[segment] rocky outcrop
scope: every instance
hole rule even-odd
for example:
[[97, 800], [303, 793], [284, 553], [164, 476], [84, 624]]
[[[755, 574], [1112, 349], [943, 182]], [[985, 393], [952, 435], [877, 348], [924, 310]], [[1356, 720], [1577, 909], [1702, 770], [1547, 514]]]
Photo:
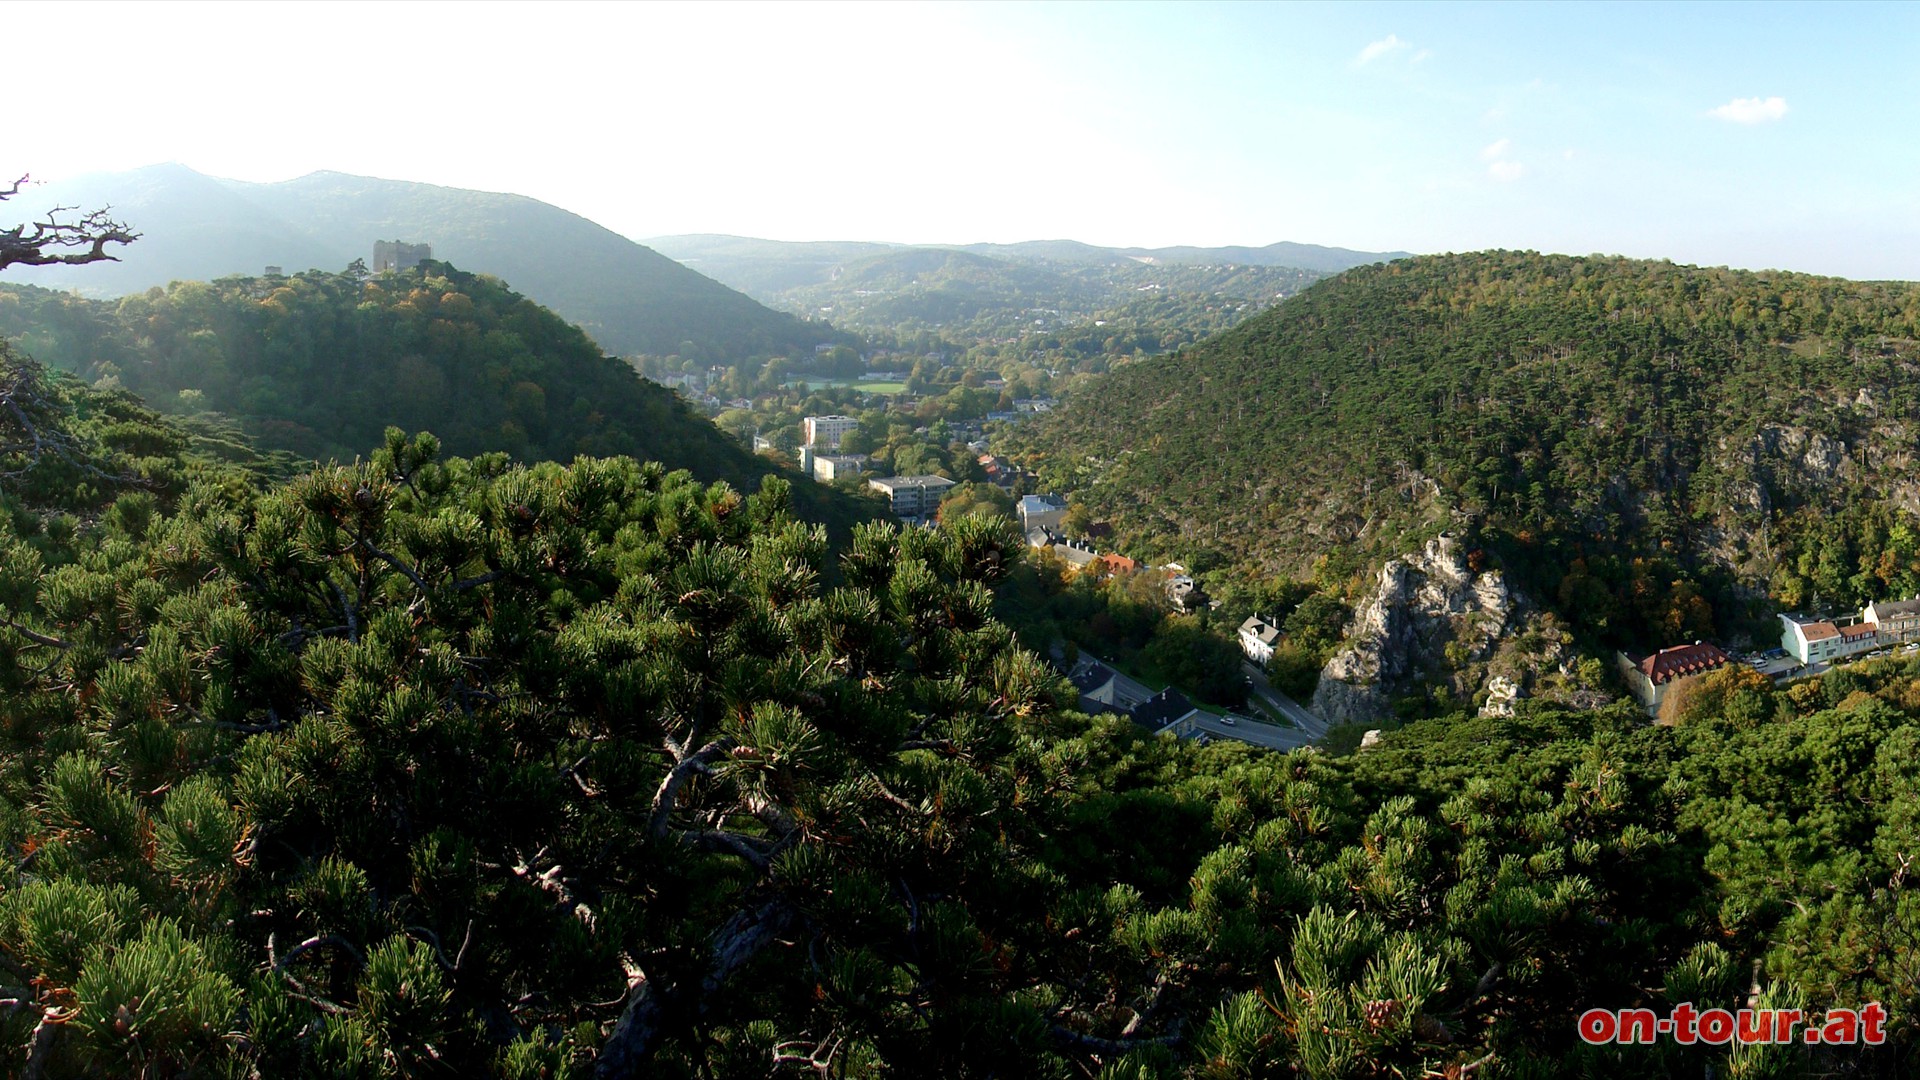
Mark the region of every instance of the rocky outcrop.
[[1375, 593], [1358, 608], [1348, 632], [1348, 644], [1326, 664], [1313, 699], [1313, 709], [1332, 723], [1372, 722], [1391, 716], [1391, 701], [1410, 692], [1421, 680], [1489, 658], [1510, 627], [1517, 607], [1500, 571], [1474, 571], [1452, 537], [1444, 535], [1428, 542], [1420, 553], [1389, 561], [1381, 570]]

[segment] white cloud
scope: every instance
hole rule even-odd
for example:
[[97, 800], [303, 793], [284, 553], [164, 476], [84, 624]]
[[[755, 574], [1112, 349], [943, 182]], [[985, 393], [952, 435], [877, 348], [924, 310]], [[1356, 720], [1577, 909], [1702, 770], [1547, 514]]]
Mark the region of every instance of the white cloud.
[[1784, 97], [1774, 96], [1766, 98], [1737, 98], [1724, 105], [1709, 110], [1707, 115], [1714, 118], [1748, 125], [1781, 120], [1789, 109]]
[[1418, 64], [1430, 58], [1433, 54], [1431, 49], [1423, 48], [1414, 53], [1409, 62], [1412, 64]]
[[1563, 159], [1568, 160], [1573, 160], [1576, 156], [1576, 151], [1571, 148], [1563, 150]]
[[1511, 140], [1507, 138], [1502, 138], [1483, 148], [1480, 154], [1481, 159], [1485, 161], [1495, 161], [1506, 156], [1511, 147]]
[[1500, 182], [1512, 182], [1522, 177], [1525, 172], [1525, 167], [1521, 162], [1501, 160], [1492, 162], [1489, 166], [1488, 173], [1491, 178]]
[[1400, 50], [1410, 47], [1408, 42], [1403, 41], [1393, 34], [1389, 34], [1386, 38], [1371, 43], [1361, 50], [1357, 58], [1358, 64], [1365, 64]]

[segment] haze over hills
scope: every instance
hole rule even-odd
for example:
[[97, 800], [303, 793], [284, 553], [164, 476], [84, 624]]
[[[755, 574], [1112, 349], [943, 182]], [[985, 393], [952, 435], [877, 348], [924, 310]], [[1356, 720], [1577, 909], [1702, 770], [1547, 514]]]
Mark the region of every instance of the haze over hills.
[[1081, 344], [1127, 355], [1138, 345], [1154, 353], [1229, 327], [1333, 270], [1404, 256], [1289, 244], [1258, 248], [1107, 249], [1071, 241], [1041, 241], [1009, 245], [919, 246], [852, 243], [799, 244], [722, 236], [682, 236], [655, 239], [659, 249], [778, 308], [867, 332], [907, 333], [935, 329], [956, 340], [1007, 341], [1026, 335], [1110, 328]]
[[15, 268], [9, 280], [103, 296], [124, 295], [179, 280], [209, 280], [233, 274], [258, 274], [265, 268], [341, 270], [356, 258], [370, 259], [375, 240], [396, 239], [431, 245], [436, 258], [494, 276], [585, 329], [603, 348], [618, 354], [690, 352], [711, 359], [808, 352], [817, 344], [842, 340], [830, 327], [773, 311], [583, 217], [528, 197], [324, 172], [278, 183], [248, 183], [208, 177], [182, 165], [166, 164], [121, 173], [99, 174], [30, 190], [9, 207], [30, 216], [54, 205], [88, 208], [110, 205], [142, 238], [120, 254], [121, 262], [78, 267]]
[[1169, 264], [1271, 266], [1331, 273], [1366, 264], [1408, 257], [1408, 252], [1366, 252], [1283, 241], [1263, 247], [1223, 247], [1113, 248], [1066, 240], [1031, 241], [1008, 244], [911, 245], [865, 242], [790, 242], [711, 234], [687, 234], [649, 238], [646, 242], [651, 248], [722, 282], [767, 302], [790, 290], [835, 280], [844, 265], [862, 258], [899, 250], [954, 250], [1001, 259], [1081, 266], [1123, 266], [1131, 264]]

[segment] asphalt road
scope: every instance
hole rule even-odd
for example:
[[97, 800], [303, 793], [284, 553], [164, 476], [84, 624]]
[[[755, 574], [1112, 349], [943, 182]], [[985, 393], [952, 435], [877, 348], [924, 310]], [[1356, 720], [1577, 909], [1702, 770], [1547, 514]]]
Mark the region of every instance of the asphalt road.
[[1193, 721], [1194, 728], [1216, 739], [1230, 739], [1273, 750], [1290, 750], [1312, 745], [1317, 738], [1300, 729], [1286, 728], [1244, 717], [1236, 717], [1234, 724], [1224, 724], [1220, 718], [1202, 711]]
[[1264, 671], [1249, 662], [1242, 666], [1249, 678], [1251, 692], [1263, 702], [1269, 705], [1307, 734], [1309, 741], [1316, 741], [1327, 734], [1328, 723], [1290, 698], [1271, 687]]

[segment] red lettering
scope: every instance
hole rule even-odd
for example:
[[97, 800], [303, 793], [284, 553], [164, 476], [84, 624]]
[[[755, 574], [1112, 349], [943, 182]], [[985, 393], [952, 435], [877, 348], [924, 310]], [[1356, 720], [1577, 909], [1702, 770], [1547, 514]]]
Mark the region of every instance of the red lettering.
[[1744, 1045], [1763, 1044], [1773, 1039], [1774, 1014], [1769, 1010], [1740, 1009], [1737, 1015], [1738, 1019], [1737, 1040]]
[[1684, 1045], [1692, 1045], [1696, 1040], [1696, 1031], [1695, 1027], [1697, 1016], [1692, 1004], [1689, 1002], [1676, 1005], [1672, 1012], [1672, 1018], [1675, 1042]]
[[1655, 1013], [1649, 1009], [1628, 1009], [1619, 1011], [1617, 1041], [1626, 1044], [1651, 1044], [1656, 1041], [1657, 1023]]
[[1611, 1042], [1615, 1038], [1618, 1028], [1616, 1017], [1611, 1011], [1603, 1009], [1590, 1009], [1581, 1015], [1577, 1024], [1580, 1037], [1589, 1044], [1602, 1044]]
[[1869, 1045], [1880, 1045], [1885, 1042], [1886, 1036], [1883, 1027], [1887, 1014], [1885, 1007], [1876, 1001], [1863, 1006], [1859, 1012], [1862, 1023], [1862, 1040]]
[[1860, 1033], [1857, 1016], [1852, 1009], [1836, 1008], [1827, 1011], [1825, 1021], [1822, 1027], [1821, 1041], [1830, 1044], [1845, 1044], [1858, 1042]]
[[1724, 1009], [1714, 1008], [1700, 1014], [1698, 1028], [1701, 1041], [1713, 1045], [1723, 1045], [1730, 1041], [1734, 1033], [1735, 1023], [1733, 1015]]

